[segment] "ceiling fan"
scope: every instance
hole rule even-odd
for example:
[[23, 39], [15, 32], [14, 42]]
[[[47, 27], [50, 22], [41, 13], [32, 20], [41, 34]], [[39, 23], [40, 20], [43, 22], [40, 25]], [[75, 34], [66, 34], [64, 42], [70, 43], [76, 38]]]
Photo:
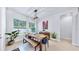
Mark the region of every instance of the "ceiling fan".
[[33, 19], [35, 19], [33, 20], [38, 19], [37, 12], [39, 10], [36, 9], [33, 11], [34, 13]]

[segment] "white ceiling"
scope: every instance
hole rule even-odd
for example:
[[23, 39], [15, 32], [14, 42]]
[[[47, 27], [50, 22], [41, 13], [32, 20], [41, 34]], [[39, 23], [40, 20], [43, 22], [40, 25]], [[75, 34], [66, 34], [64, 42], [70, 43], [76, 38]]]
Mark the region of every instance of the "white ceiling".
[[37, 16], [41, 18], [45, 17], [56, 14], [62, 12], [70, 10], [76, 8], [74, 7], [10, 7], [8, 8], [18, 12], [27, 16], [29, 16], [33, 17], [34, 13], [33, 11], [36, 9], [38, 10], [37, 15]]

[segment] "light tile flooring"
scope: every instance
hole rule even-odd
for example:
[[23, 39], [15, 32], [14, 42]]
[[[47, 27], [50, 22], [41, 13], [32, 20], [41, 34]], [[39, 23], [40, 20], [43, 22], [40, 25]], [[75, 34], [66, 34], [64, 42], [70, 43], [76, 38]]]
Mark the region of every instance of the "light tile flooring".
[[[79, 51], [79, 47], [75, 46], [72, 45], [70, 41], [66, 40], [57, 41], [49, 40], [49, 47], [47, 47], [47, 51]], [[24, 44], [23, 45], [22, 40], [21, 40], [17, 42], [14, 42], [16, 43], [10, 46], [6, 47], [6, 51], [10, 51], [19, 47], [21, 51], [34, 51], [34, 48], [33, 50], [32, 45], [31, 47], [28, 43]], [[43, 52], [45, 50], [43, 45]]]

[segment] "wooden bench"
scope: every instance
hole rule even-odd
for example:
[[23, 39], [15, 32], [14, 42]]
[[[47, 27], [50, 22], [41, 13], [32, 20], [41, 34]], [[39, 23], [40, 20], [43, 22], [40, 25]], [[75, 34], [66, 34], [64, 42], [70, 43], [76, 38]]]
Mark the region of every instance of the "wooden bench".
[[25, 38], [22, 40], [25, 40], [32, 45], [33, 49], [34, 47], [36, 52], [36, 48], [40, 45], [40, 43], [30, 39]]

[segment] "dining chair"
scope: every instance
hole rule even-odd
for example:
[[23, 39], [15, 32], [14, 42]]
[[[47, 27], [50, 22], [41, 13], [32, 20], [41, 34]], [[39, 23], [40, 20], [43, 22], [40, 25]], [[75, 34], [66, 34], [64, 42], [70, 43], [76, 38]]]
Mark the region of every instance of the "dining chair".
[[43, 43], [45, 47], [45, 52], [47, 50], [46, 46], [48, 43], [48, 39], [46, 38], [45, 37], [42, 41], [42, 45]]

